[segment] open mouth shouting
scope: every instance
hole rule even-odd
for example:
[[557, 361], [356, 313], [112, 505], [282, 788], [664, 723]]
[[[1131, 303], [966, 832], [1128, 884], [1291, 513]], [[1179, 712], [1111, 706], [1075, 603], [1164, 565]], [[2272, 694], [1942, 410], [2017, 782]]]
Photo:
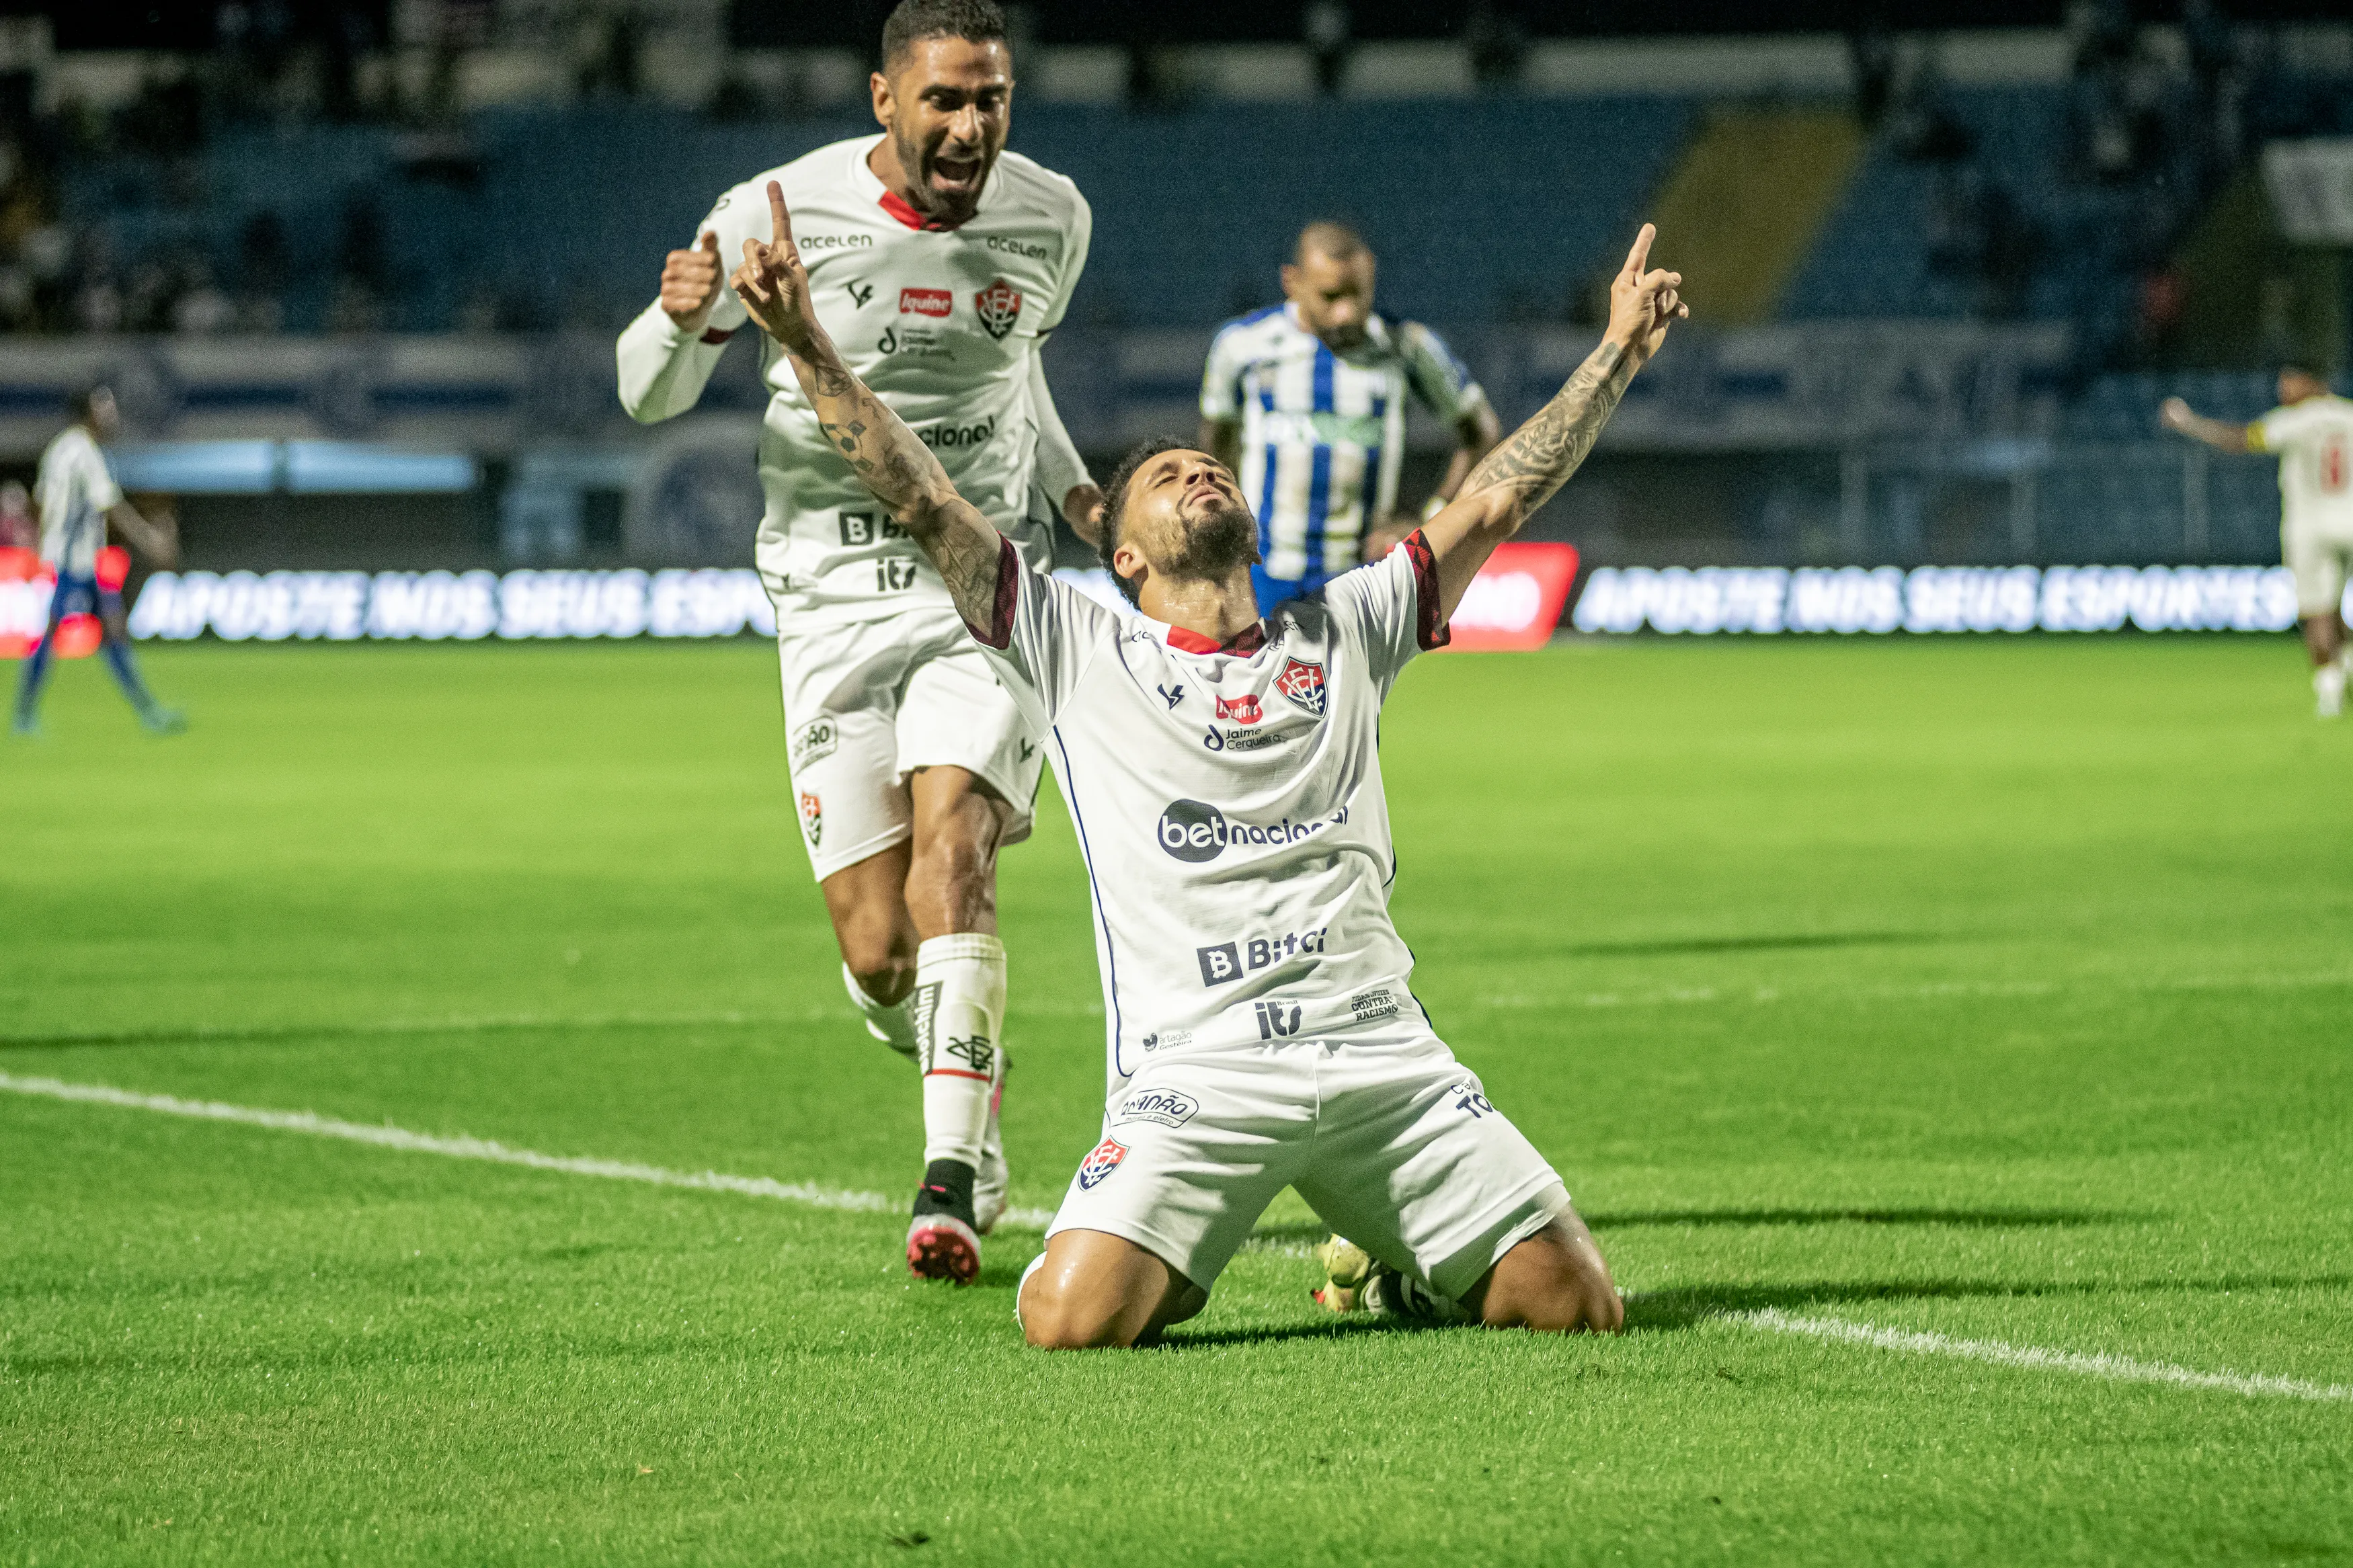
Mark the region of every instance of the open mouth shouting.
[[958, 153], [944, 150], [931, 161], [931, 184], [941, 194], [970, 197], [977, 194], [987, 172], [987, 163], [978, 152]]

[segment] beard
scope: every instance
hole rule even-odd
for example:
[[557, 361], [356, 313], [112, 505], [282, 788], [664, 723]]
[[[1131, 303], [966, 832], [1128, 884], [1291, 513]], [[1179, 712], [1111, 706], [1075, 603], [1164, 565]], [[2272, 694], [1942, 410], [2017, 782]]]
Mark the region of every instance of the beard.
[[1258, 523], [1245, 507], [1221, 503], [1187, 523], [1182, 542], [1162, 568], [1168, 575], [1221, 582], [1237, 568], [1259, 564]]

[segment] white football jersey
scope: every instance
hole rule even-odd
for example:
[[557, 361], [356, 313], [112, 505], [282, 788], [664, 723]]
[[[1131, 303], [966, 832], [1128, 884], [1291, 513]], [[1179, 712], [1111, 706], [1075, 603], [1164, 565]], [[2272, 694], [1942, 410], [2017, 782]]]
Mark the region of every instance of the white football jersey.
[[52, 439], [40, 458], [35, 489], [42, 526], [39, 555], [62, 576], [89, 577], [94, 575], [97, 552], [105, 545], [108, 511], [124, 499], [100, 447], [86, 427], [76, 423]]
[[2248, 426], [2250, 450], [2277, 454], [2280, 460], [2279, 482], [2283, 499], [2283, 527], [2287, 531], [2309, 530], [2333, 536], [2353, 536], [2353, 401], [2326, 394], [2273, 410]]
[[1290, 602], [1226, 647], [1135, 613], [1117, 613], [1005, 554], [992, 637], [978, 632], [1006, 688], [1040, 731], [1076, 826], [1092, 888], [1107, 1017], [1107, 1087], [1113, 1097], [1155, 1054], [1249, 1047], [1403, 1018], [1428, 1026], [1408, 986], [1413, 958], [1390, 922], [1387, 897], [1396, 870], [1378, 757], [1378, 713], [1399, 671], [1416, 651], [1443, 643], [1434, 564], [1419, 532], [1381, 561], [1337, 575], [1318, 596]]
[[[933, 228], [876, 178], [866, 162], [881, 134], [829, 144], [730, 189], [690, 237], [715, 232], [723, 268], [739, 265], [745, 239], [772, 237], [766, 182], [780, 183], [821, 321], [849, 366], [936, 453], [958, 490], [1042, 568], [1050, 557], [1050, 523], [1030, 501], [1039, 431], [1031, 389], [1038, 348], [1063, 314], [1091, 244], [1091, 212], [1072, 182], [1011, 151], [997, 161], [972, 220], [952, 229]], [[754, 326], [770, 398], [757, 462], [766, 502], [754, 557], [782, 605], [804, 626], [871, 619], [950, 598], [935, 572], [828, 442], [780, 350]], [[638, 418], [663, 418], [691, 405], [718, 354], [673, 358], [681, 336], [656, 302], [622, 337], [624, 397]], [[719, 342], [749, 320], [739, 298], [723, 287], [703, 340]], [[669, 366], [648, 385], [632, 388], [631, 355]]]

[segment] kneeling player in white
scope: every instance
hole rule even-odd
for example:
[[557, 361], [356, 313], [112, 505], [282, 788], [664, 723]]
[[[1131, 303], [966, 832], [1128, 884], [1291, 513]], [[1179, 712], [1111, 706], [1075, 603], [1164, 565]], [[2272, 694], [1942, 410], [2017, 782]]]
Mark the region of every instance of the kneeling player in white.
[[[1008, 1197], [997, 1104], [1005, 1080], [1006, 955], [996, 933], [995, 870], [998, 848], [1028, 837], [1040, 768], [1038, 737], [965, 633], [946, 592], [889, 510], [880, 508], [834, 452], [789, 374], [771, 352], [758, 470], [767, 501], [755, 557], [776, 607], [791, 775], [803, 837], [843, 954], [845, 984], [871, 1032], [920, 1065], [927, 1161], [905, 1247], [915, 1274], [967, 1282], [978, 1273], [980, 1241]], [[773, 173], [804, 216], [815, 288], [860, 371], [944, 464], [965, 493], [1041, 564], [1050, 559], [1050, 497], [1083, 532], [1101, 501], [1054, 410], [1037, 355], [1082, 272], [1092, 224], [1072, 183], [1006, 149], [1013, 83], [1003, 16], [989, 0], [902, 0], [887, 21], [872, 102], [886, 132], [822, 147]], [[723, 195], [692, 248], [670, 254], [658, 301], [624, 332], [617, 352], [624, 403], [649, 423], [692, 408], [744, 311], [722, 285], [722, 258], [767, 230], [762, 176]]]
[[1647, 225], [1614, 283], [1609, 332], [1558, 396], [1477, 467], [1454, 501], [1390, 553], [1260, 619], [1250, 584], [1257, 527], [1228, 468], [1174, 441], [1133, 457], [1111, 488], [1104, 538], [1113, 571], [1143, 613], [1117, 616], [1033, 570], [954, 486], [926, 447], [857, 379], [817, 322], [780, 188], [771, 184], [773, 241], [749, 242], [732, 282], [752, 315], [778, 341], [836, 447], [925, 550], [1014, 697], [1042, 723], [1090, 871], [1107, 1005], [1112, 1086], [1104, 1138], [1082, 1164], [1017, 1300], [1028, 1339], [1049, 1348], [1137, 1344], [1194, 1312], [1266, 1205], [1287, 1184], [1408, 1284], [1487, 1324], [1614, 1331], [1623, 1312], [1604, 1262], [1557, 1175], [1437, 1037], [1408, 984], [1412, 960], [1387, 914], [1393, 870], [1378, 758], [1378, 709], [1406, 661], [1446, 638], [1446, 622], [1480, 565], [1576, 469], [1633, 375], [1683, 313], [1676, 273], [1647, 269]]

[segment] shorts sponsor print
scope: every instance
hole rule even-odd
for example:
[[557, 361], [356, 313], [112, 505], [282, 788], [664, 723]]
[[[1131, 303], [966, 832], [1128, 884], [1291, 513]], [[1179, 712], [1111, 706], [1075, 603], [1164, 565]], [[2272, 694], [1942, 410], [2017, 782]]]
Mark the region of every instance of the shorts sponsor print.
[[788, 748], [789, 763], [795, 770], [804, 768], [833, 753], [839, 744], [839, 726], [831, 715], [822, 714], [794, 731]]
[[1130, 1093], [1111, 1117], [1114, 1126], [1138, 1121], [1147, 1121], [1172, 1128], [1181, 1126], [1197, 1113], [1199, 1102], [1192, 1097], [1172, 1089], [1151, 1089]]

